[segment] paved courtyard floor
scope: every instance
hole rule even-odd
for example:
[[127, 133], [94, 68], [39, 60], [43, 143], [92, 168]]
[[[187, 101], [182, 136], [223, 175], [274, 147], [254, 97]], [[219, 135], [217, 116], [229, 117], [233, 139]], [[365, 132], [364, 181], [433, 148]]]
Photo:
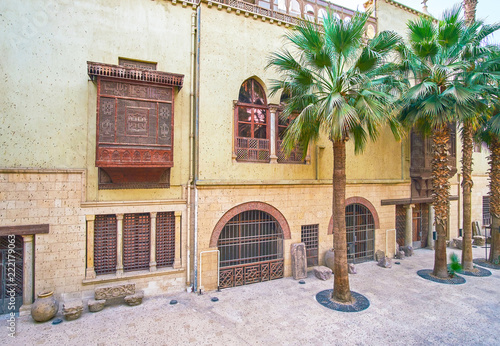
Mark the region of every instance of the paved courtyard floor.
[[[17, 319], [17, 332], [15, 338], [8, 338], [4, 319], [0, 339], [0, 343], [10, 345], [117, 345], [140, 344], [169, 345], [416, 345], [500, 345], [500, 271], [491, 269], [491, 277], [466, 277], [467, 283], [460, 285], [449, 285], [432, 282], [417, 276], [417, 270], [432, 268], [434, 251], [419, 248], [415, 254], [389, 269], [378, 267], [374, 261], [356, 265], [358, 274], [350, 275], [351, 289], [366, 296], [371, 304], [366, 311], [349, 313], [330, 310], [319, 304], [314, 297], [319, 291], [332, 288], [333, 280], [319, 281], [310, 272], [305, 285], [288, 278], [198, 295], [184, 292], [173, 295], [145, 298], [142, 305], [133, 307], [123, 305], [107, 306], [103, 311], [96, 313], [85, 311], [80, 319], [55, 325], [48, 323], [35, 323], [29, 315]], [[484, 257], [484, 248], [474, 248], [474, 258]], [[179, 304], [169, 305], [170, 299], [176, 299]], [[212, 302], [211, 297], [218, 297], [220, 301]]]

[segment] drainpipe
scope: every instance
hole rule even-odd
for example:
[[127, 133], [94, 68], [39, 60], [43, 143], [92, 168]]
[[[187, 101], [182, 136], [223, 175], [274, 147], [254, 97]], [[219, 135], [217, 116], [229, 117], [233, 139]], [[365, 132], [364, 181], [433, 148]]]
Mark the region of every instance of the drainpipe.
[[191, 187], [193, 183], [193, 170], [194, 164], [193, 159], [194, 138], [195, 96], [195, 70], [196, 48], [196, 14], [194, 11], [191, 15], [191, 56], [190, 63], [191, 87], [190, 94], [190, 109], [189, 140], [189, 180], [187, 184], [187, 252], [186, 275], [187, 286], [191, 286], [191, 273], [190, 269], [191, 259], [191, 217]]
[[196, 42], [196, 70], [195, 115], [195, 133], [194, 162], [194, 191], [195, 195], [194, 202], [194, 262], [193, 266], [194, 268], [194, 282], [193, 286], [195, 291], [197, 290], [198, 268], [197, 270], [198, 234], [198, 196], [197, 181], [199, 177], [199, 103], [200, 81], [200, 47], [201, 15], [201, 5], [199, 4], [197, 8], [197, 19]]

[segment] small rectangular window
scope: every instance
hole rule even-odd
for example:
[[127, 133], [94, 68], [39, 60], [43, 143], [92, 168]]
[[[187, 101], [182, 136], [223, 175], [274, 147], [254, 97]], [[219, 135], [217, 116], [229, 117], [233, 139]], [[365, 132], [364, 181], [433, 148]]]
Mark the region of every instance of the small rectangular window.
[[483, 196], [483, 206], [482, 204], [483, 210], [483, 226], [488, 226], [491, 224], [490, 205], [490, 196]]
[[96, 215], [94, 225], [94, 268], [97, 275], [113, 273], [116, 273], [117, 257], [117, 228], [116, 215]]
[[175, 255], [175, 217], [174, 212], [162, 212], [157, 214], [156, 223], [156, 257], [157, 267], [165, 267], [172, 266], [174, 261]]
[[306, 248], [307, 266], [309, 267], [318, 265], [318, 231], [319, 227], [318, 223], [313, 225], [305, 225], [301, 226], [301, 242], [305, 243]]
[[123, 261], [124, 271], [129, 271], [149, 269], [150, 257], [150, 213], [138, 213], [136, 214], [125, 214], [123, 221]]

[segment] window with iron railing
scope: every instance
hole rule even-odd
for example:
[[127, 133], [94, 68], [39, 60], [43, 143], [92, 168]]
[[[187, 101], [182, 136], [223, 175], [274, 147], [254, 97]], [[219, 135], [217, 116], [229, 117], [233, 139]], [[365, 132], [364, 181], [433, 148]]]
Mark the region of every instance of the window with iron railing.
[[254, 79], [248, 79], [241, 86], [239, 93], [238, 101], [235, 108], [235, 152], [237, 161], [262, 162], [270, 162], [269, 119], [269, 111], [264, 90], [260, 84]]
[[489, 226], [491, 223], [490, 204], [490, 196], [483, 196], [482, 201], [482, 209], [483, 211], [482, 216], [483, 222], [483, 226]]
[[[175, 217], [174, 212], [158, 212], [155, 219], [148, 213], [132, 213], [123, 215], [122, 233], [118, 228], [117, 215], [96, 215], [94, 226], [94, 268], [96, 275], [112, 274], [116, 273], [119, 253], [122, 257], [123, 267], [124, 272], [132, 271], [149, 270], [151, 265], [151, 256], [156, 255], [156, 267], [172, 267], [175, 259]], [[152, 220], [156, 220], [155, 226], [156, 232], [156, 250], [151, 255], [152, 227]], [[122, 234], [123, 251], [118, 251], [118, 234]]]

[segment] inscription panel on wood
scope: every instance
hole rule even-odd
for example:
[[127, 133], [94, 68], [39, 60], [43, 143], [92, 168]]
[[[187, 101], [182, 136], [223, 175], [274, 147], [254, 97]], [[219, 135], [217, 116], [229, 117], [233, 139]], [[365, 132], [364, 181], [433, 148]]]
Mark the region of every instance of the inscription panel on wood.
[[173, 150], [172, 146], [173, 140], [173, 87], [142, 84], [104, 79], [100, 77], [98, 81], [99, 85], [99, 95], [97, 127], [98, 131], [97, 140], [96, 167], [173, 167]]

